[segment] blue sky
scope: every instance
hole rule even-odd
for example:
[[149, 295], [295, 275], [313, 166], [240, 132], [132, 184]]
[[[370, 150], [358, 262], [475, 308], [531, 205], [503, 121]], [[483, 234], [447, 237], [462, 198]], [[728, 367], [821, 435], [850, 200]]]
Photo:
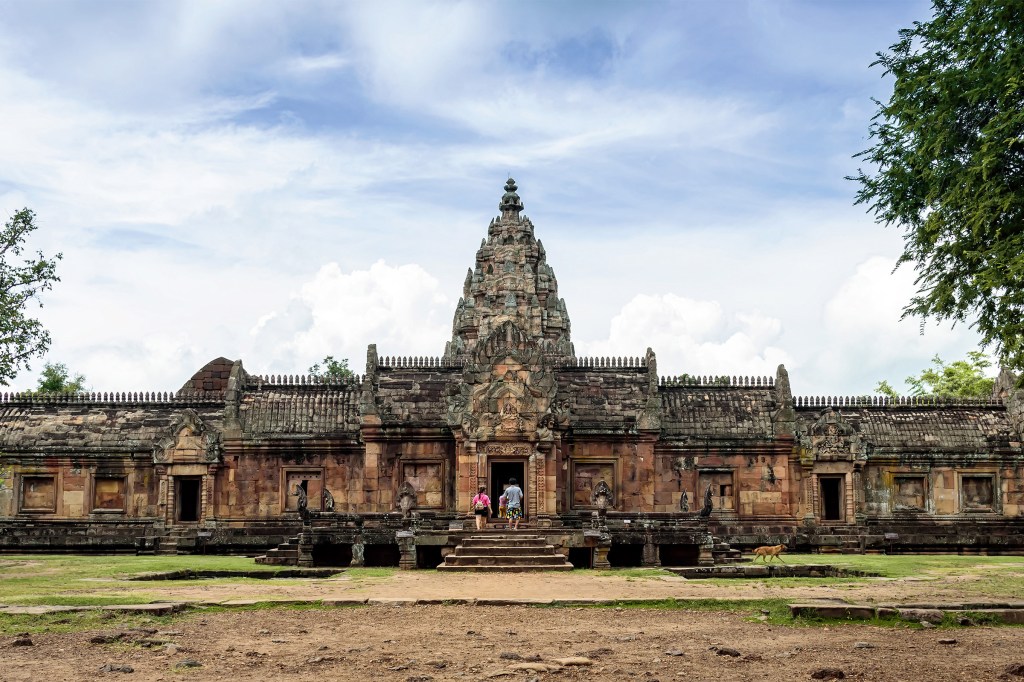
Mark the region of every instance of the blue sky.
[[[65, 362], [98, 390], [173, 389], [217, 355], [241, 359], [252, 373], [300, 373], [326, 354], [349, 358], [360, 371], [368, 342], [387, 355], [438, 355], [443, 349], [463, 278], [511, 172], [559, 279], [579, 354], [639, 355], [652, 345], [664, 374], [773, 374], [779, 361], [788, 365], [796, 393], [865, 393], [881, 378], [899, 381], [938, 354], [955, 360], [977, 344], [971, 330], [899, 322], [900, 308], [912, 292], [912, 270], [891, 271], [900, 250], [900, 232], [876, 225], [853, 201], [854, 154], [865, 147], [873, 97], [886, 99], [890, 85], [868, 64], [911, 22], [929, 17], [929, 3], [917, 1], [733, 2], [618, 3], [20, 2], [0, 2], [0, 211], [31, 206], [41, 227], [32, 245], [65, 254], [59, 283], [40, 312], [55, 341], [47, 360]], [[11, 385], [31, 388], [41, 361]]]

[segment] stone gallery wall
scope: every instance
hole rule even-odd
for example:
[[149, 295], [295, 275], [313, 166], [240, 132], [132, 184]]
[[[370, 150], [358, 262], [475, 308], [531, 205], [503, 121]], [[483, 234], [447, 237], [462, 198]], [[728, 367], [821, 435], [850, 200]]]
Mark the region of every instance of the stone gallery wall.
[[643, 557], [655, 556], [655, 543], [688, 557], [702, 508], [716, 534], [740, 545], [784, 542], [813, 547], [877, 546], [887, 535], [908, 538], [907, 546], [956, 548], [979, 542], [1003, 551], [1023, 551], [1024, 475], [1024, 402], [1011, 374], [1000, 375], [993, 400], [955, 403], [921, 399], [794, 397], [784, 366], [773, 377], [659, 375], [654, 349], [627, 358], [580, 357], [573, 346], [568, 310], [542, 244], [510, 178], [465, 280], [443, 355], [436, 357], [382, 357], [369, 346], [364, 374], [343, 377], [259, 376], [247, 373], [240, 360], [217, 358], [198, 370], [175, 394], [0, 395], [0, 546], [129, 546], [133, 536], [203, 535], [208, 549], [274, 544], [301, 527], [300, 510], [338, 514], [339, 537], [353, 538], [368, 518], [382, 542], [397, 542], [396, 530], [414, 514], [433, 528], [458, 527], [480, 485], [499, 495], [510, 476], [521, 477], [529, 523], [544, 527], [589, 528], [598, 509], [611, 513], [608, 530], [620, 545], [644, 544]]

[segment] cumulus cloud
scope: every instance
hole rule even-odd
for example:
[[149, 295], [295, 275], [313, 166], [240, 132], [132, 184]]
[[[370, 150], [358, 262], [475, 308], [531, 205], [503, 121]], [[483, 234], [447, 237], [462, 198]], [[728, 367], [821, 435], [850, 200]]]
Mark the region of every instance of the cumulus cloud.
[[829, 385], [846, 387], [849, 392], [870, 393], [879, 380], [886, 379], [898, 386], [907, 375], [916, 374], [928, 364], [932, 355], [939, 354], [949, 361], [964, 357], [967, 351], [978, 348], [976, 336], [963, 326], [953, 327], [948, 323], [929, 323], [923, 326], [918, 318], [901, 319], [903, 308], [915, 292], [913, 269], [905, 266], [895, 270], [895, 258], [876, 255], [861, 262], [852, 274], [843, 281], [823, 306], [820, 351], [808, 361], [808, 367], [815, 376], [814, 386], [820, 389]]
[[[841, 185], [842, 159], [863, 146], [865, 103], [881, 87], [874, 73], [836, 69], [885, 43], [869, 32], [895, 4], [807, 13], [798, 4], [777, 17], [788, 29], [752, 27], [749, 16], [698, 6], [525, 3], [510, 20], [507, 7], [483, 3], [194, 2], [60, 4], [8, 3], [0, 30], [0, 210], [34, 207], [42, 227], [30, 246], [65, 253], [59, 284], [40, 315], [55, 339], [51, 358], [83, 372], [97, 389], [174, 388], [214, 356], [241, 357], [251, 371], [295, 374], [327, 354], [349, 358], [358, 370], [368, 342], [385, 354], [436, 355], [442, 351], [462, 275], [495, 207], [506, 172], [514, 173], [563, 285], [581, 353], [634, 356], [653, 345], [663, 373], [768, 374], [792, 356], [795, 389], [845, 390], [883, 359], [925, 365], [929, 356], [957, 345], [945, 336], [919, 338], [914, 320], [889, 329], [907, 292], [881, 280], [889, 265], [858, 271], [870, 256], [898, 254], [898, 240], [873, 227]], [[776, 60], [804, 31], [818, 35], [836, 22], [850, 23], [848, 51], [819, 60]]]
[[344, 273], [336, 263], [326, 264], [296, 292], [284, 309], [265, 314], [250, 332], [252, 341], [249, 365], [252, 371], [293, 372], [307, 368], [327, 355], [349, 358], [351, 367], [360, 372], [368, 343], [376, 343], [381, 355], [440, 355], [450, 334], [452, 303], [439, 288], [438, 281], [421, 267], [414, 264], [395, 266], [379, 261], [365, 269]]
[[628, 302], [612, 320], [608, 339], [576, 342], [577, 352], [585, 355], [608, 356], [640, 356], [649, 345], [657, 353], [660, 373], [667, 375], [687, 374], [698, 375], [774, 375], [778, 364], [789, 362], [788, 354], [776, 345], [781, 335], [782, 326], [779, 320], [756, 313], [729, 313], [717, 301], [700, 301], [673, 294], [638, 295]]

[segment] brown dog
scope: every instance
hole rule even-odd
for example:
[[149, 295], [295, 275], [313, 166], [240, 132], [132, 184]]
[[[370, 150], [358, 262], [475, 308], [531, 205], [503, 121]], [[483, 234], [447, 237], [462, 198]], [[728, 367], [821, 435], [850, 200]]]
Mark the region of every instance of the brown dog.
[[785, 563], [780, 554], [787, 548], [783, 543], [779, 545], [771, 546], [761, 546], [753, 550], [754, 558], [754, 562], [760, 556], [766, 564], [770, 561], [769, 556], [772, 559], [778, 558], [780, 562]]

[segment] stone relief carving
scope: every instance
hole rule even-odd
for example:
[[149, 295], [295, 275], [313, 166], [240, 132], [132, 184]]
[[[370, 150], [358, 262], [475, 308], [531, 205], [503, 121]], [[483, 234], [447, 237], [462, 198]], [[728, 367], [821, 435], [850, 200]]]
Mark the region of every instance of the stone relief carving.
[[817, 420], [805, 434], [801, 434], [801, 445], [812, 452], [815, 458], [838, 459], [848, 459], [861, 458], [863, 451], [860, 437], [853, 425], [846, 421], [840, 413], [828, 406], [821, 414]]
[[488, 455], [495, 456], [529, 456], [534, 454], [535, 450], [533, 446], [525, 443], [513, 443], [494, 442], [483, 445], [480, 451]]
[[495, 438], [521, 437], [531, 440], [552, 440], [559, 421], [551, 410], [557, 387], [553, 374], [546, 369], [543, 357], [533, 342], [514, 323], [506, 321], [477, 347], [471, 362], [464, 367], [462, 378], [453, 380], [445, 389], [447, 424], [454, 429], [461, 429], [462, 436], [469, 440], [487, 440]]
[[700, 517], [710, 517], [713, 510], [713, 500], [712, 487], [709, 483], [704, 493], [703, 506], [699, 514]]
[[175, 458], [175, 448], [185, 444], [180, 443], [182, 437], [195, 437], [198, 441], [197, 445], [201, 445], [197, 460], [206, 463], [214, 463], [220, 461], [221, 452], [220, 439], [220, 433], [207, 428], [205, 423], [194, 409], [186, 408], [180, 412], [172, 423], [167, 435], [156, 442], [153, 451], [153, 459], [155, 463], [169, 463]]
[[612, 492], [608, 484], [602, 479], [594, 488], [591, 495], [591, 503], [596, 506], [601, 510], [605, 510], [612, 507], [614, 503]]
[[417, 505], [417, 494], [410, 482], [407, 480], [402, 483], [398, 490], [396, 501], [397, 508], [401, 511], [404, 518], [409, 517], [410, 513]]

